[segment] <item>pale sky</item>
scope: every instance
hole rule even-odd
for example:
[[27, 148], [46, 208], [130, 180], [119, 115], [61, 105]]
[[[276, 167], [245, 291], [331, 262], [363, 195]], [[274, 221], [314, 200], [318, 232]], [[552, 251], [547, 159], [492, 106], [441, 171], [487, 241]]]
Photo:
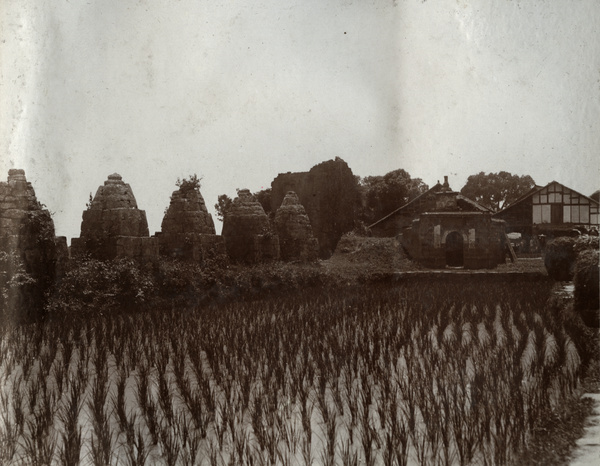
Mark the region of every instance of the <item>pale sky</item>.
[[358, 176], [381, 175], [400, 167], [431, 185], [448, 174], [451, 186], [459, 191], [470, 174], [502, 171], [531, 175], [539, 185], [555, 180], [587, 195], [600, 188], [600, 3], [596, 0], [372, 0], [161, 1], [95, 0], [3, 0], [0, 4], [0, 179], [6, 179], [8, 168], [24, 168], [40, 200], [53, 212], [57, 235], [79, 237], [81, 216], [89, 196], [115, 171], [132, 187], [140, 208], [147, 212], [151, 235], [158, 230], [177, 179], [195, 173], [203, 177], [201, 191], [211, 211], [219, 193], [235, 194], [235, 188], [261, 190], [280, 172], [309, 170], [314, 164], [340, 156]]

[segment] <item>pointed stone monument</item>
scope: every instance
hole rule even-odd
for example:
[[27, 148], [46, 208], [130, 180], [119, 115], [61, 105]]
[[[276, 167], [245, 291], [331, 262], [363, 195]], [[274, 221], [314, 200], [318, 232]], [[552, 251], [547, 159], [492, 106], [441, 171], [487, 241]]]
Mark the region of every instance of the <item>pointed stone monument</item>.
[[318, 255], [318, 242], [314, 236], [309, 218], [296, 193], [290, 190], [286, 195], [281, 205], [275, 215], [275, 228], [279, 238], [281, 260], [288, 261], [315, 261]]
[[238, 192], [238, 196], [234, 199], [231, 206], [224, 216], [223, 229], [223, 235], [228, 256], [233, 262], [253, 263], [270, 261], [279, 259], [279, 240], [277, 236], [271, 229], [269, 220], [262, 206], [251, 193], [248, 189], [243, 189]]

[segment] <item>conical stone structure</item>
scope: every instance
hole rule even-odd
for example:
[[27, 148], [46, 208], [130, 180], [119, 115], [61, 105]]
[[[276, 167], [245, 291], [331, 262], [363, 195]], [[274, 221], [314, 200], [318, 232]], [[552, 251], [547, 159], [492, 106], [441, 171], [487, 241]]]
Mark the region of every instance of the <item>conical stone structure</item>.
[[234, 199], [231, 206], [225, 214], [222, 233], [224, 238], [228, 256], [234, 262], [254, 263], [279, 259], [279, 241], [277, 235], [272, 232], [269, 220], [262, 206], [247, 189], [243, 189], [238, 192], [238, 196]]
[[166, 212], [161, 225], [162, 234], [215, 234], [215, 226], [211, 215], [206, 208], [205, 202], [198, 188], [186, 188], [183, 184], [179, 189], [173, 192], [171, 196], [170, 204]]
[[137, 203], [130, 185], [122, 181], [122, 177], [116, 173], [109, 176], [104, 185], [99, 187], [87, 210], [83, 211], [80, 238], [73, 238], [71, 245], [72, 255], [88, 254], [92, 257], [103, 260], [121, 257], [128, 257], [145, 260], [150, 260], [158, 257], [158, 241], [154, 238], [150, 238], [145, 211], [138, 209]]
[[316, 259], [318, 254], [318, 242], [314, 236], [309, 218], [296, 193], [290, 190], [286, 195], [275, 215], [275, 228], [279, 239], [281, 259], [285, 261], [311, 261]]
[[161, 232], [156, 234], [159, 240], [160, 254], [167, 257], [198, 261], [202, 261], [210, 257], [216, 257], [225, 253], [223, 238], [216, 235], [214, 223], [211, 215], [208, 211], [198, 187], [185, 180], [180, 185], [179, 189], [172, 193], [169, 207], [166, 212], [161, 225]]
[[[10, 169], [7, 182], [0, 182], [0, 252], [4, 253], [0, 262], [0, 286], [4, 293], [0, 297], [0, 318], [22, 318], [27, 313], [34, 318], [42, 310], [45, 291], [53, 284], [56, 271], [57, 255], [57, 244], [62, 244], [63, 238], [56, 238], [53, 221], [49, 212], [38, 201], [32, 185], [28, 182], [23, 169]], [[12, 287], [8, 284], [12, 277], [19, 272], [19, 266], [34, 279], [33, 283], [22, 283]]]

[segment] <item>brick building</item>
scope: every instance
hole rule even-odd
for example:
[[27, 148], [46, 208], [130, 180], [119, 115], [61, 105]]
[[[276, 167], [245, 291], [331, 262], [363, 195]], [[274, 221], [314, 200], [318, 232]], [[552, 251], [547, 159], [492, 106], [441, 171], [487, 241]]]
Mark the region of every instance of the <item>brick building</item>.
[[415, 200], [412, 207], [407, 204], [403, 209], [399, 209], [394, 216], [388, 217], [388, 222], [394, 222], [397, 226], [408, 221], [408, 210], [412, 216], [409, 225], [401, 230], [403, 247], [411, 258], [428, 267], [436, 268], [455, 267], [463, 267], [467, 269], [493, 268], [504, 259], [505, 234], [504, 221], [492, 218], [492, 212], [473, 201], [451, 190], [445, 177], [445, 184], [436, 186]]

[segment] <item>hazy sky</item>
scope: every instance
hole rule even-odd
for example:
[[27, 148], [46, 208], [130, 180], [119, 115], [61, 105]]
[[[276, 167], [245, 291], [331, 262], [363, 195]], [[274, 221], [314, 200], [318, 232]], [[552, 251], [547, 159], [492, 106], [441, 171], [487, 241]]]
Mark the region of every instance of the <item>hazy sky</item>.
[[5, 179], [8, 168], [24, 168], [40, 199], [54, 214], [57, 235], [79, 236], [81, 216], [88, 198], [111, 173], [118, 172], [132, 187], [140, 208], [146, 210], [151, 233], [158, 231], [177, 178], [195, 173], [203, 177], [201, 191], [210, 208], [222, 192], [234, 196], [236, 188], [262, 189], [280, 172], [305, 171], [322, 161], [341, 156], [358, 176], [377, 175], [400, 167], [431, 185], [447, 174], [453, 187], [459, 191], [470, 174], [502, 170], [531, 175], [539, 185], [555, 180], [588, 195], [600, 187], [600, 3], [596, 0], [396, 0], [180, 1], [76, 0], [3, 0], [0, 4], [0, 178]]

